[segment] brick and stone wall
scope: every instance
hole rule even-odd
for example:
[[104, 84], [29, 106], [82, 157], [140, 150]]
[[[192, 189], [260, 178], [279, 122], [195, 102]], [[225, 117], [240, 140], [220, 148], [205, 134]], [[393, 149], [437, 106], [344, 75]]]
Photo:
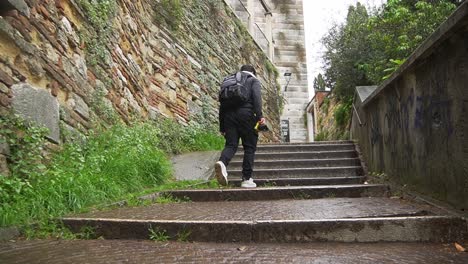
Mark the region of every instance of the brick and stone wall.
[[358, 141], [370, 172], [385, 172], [389, 177], [418, 191], [437, 199], [448, 202], [457, 208], [466, 211], [468, 207], [468, 96], [468, 2], [465, 3], [421, 45], [393, 76], [380, 86], [362, 103], [357, 96], [355, 101], [359, 115], [364, 125], [360, 126], [355, 112], [351, 130], [352, 138]]
[[[225, 75], [235, 71], [246, 62], [255, 66], [263, 86], [264, 112], [270, 123], [273, 133], [263, 135], [262, 141], [274, 141], [279, 135], [279, 113], [277, 101], [278, 95], [274, 74], [267, 70], [268, 59], [230, 9], [223, 1], [207, 0], [181, 1], [181, 15], [175, 30], [162, 21], [161, 1], [152, 0], [109, 0], [115, 4], [108, 21], [99, 21], [99, 13], [93, 13], [88, 0], [7, 0], [11, 5], [2, 5], [0, 12], [0, 110], [2, 116], [12, 111], [48, 127], [50, 141], [61, 143], [68, 134], [85, 133], [97, 123], [152, 119], [162, 116], [174, 119], [183, 124], [194, 122], [202, 123], [206, 122], [217, 123], [217, 94], [220, 82]], [[2, 153], [7, 151], [2, 146]]]

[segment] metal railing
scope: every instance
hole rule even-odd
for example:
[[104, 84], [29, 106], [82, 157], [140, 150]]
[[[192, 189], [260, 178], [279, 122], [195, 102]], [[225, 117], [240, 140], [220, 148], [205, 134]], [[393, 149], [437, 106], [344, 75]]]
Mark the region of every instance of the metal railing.
[[359, 126], [362, 126], [366, 124], [364, 123], [362, 123], [361, 119], [357, 110], [353, 102], [352, 106], [353, 108], [359, 123]]

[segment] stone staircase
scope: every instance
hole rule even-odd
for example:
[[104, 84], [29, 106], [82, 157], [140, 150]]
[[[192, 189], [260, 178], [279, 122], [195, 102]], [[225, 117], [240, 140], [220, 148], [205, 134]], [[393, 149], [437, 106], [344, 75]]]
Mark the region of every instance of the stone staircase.
[[[424, 204], [390, 197], [389, 187], [381, 184], [366, 184], [362, 167], [353, 143], [348, 141], [337, 141], [308, 144], [262, 145], [258, 147], [253, 178], [260, 187], [253, 189], [245, 189], [239, 188], [241, 173], [242, 147], [228, 168], [230, 187], [217, 189], [201, 189], [169, 191], [163, 194], [189, 201], [180, 203], [154, 204], [142, 207], [130, 208], [125, 207], [102, 212], [95, 212], [64, 218], [63, 223], [77, 233], [85, 227], [91, 227], [98, 236], [111, 239], [149, 239], [152, 230], [164, 231], [171, 239], [180, 240], [182, 236], [186, 240], [200, 242], [379, 242], [442, 242], [463, 241], [468, 235], [466, 222], [461, 218], [450, 215], [440, 209]], [[162, 194], [160, 193], [145, 198], [152, 199]]]

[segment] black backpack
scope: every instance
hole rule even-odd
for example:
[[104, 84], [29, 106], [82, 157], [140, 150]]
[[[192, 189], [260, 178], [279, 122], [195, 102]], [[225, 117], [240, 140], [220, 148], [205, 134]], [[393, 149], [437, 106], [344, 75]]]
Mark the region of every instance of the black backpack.
[[243, 74], [240, 72], [225, 77], [221, 85], [221, 88], [219, 94], [219, 100], [221, 104], [225, 107], [230, 108], [234, 108], [238, 107], [242, 105], [249, 100], [250, 96], [250, 92], [246, 86], [246, 81], [249, 76], [247, 74]]

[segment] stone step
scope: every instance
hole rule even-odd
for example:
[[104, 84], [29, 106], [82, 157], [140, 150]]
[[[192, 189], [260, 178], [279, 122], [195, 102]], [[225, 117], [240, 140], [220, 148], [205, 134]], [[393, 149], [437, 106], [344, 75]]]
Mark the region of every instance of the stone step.
[[[360, 159], [356, 158], [347, 158], [343, 159], [308, 159], [286, 160], [255, 160], [254, 167], [255, 170], [261, 169], [290, 168], [304, 168], [327, 167], [343, 167], [360, 166]], [[229, 165], [229, 170], [238, 170], [242, 168], [242, 160], [232, 161]]]
[[[351, 143], [346, 143], [344, 144], [292, 144], [270, 145], [258, 145], [257, 148], [256, 153], [262, 153], [283, 152], [300, 152], [323, 151], [330, 151], [351, 150], [355, 150], [355, 145]], [[238, 151], [243, 152], [243, 148], [241, 145], [238, 149]]]
[[231, 243], [196, 242], [192, 243], [170, 241], [165, 241], [100, 239], [92, 240], [57, 240], [32, 240], [4, 242], [0, 248], [0, 258], [5, 264], [12, 263], [21, 264], [44, 263], [78, 263], [98, 263], [102, 264], [123, 263], [156, 263], [184, 263], [292, 263], [296, 264], [309, 263], [356, 263], [365, 264], [388, 263], [417, 263], [438, 264], [442, 263], [463, 264], [468, 263], [468, 254], [457, 252], [452, 244], [430, 243], [383, 242], [375, 243], [340, 243], [336, 242], [308, 243]]
[[248, 189], [242, 188], [210, 189], [196, 190], [184, 190], [168, 191], [164, 193], [178, 199], [187, 199], [198, 202], [203, 201], [252, 201], [269, 200], [292, 199], [316, 199], [334, 197], [347, 197], [351, 198], [362, 197], [377, 197], [388, 196], [389, 190], [388, 185], [372, 184], [367, 185], [363, 184], [348, 184], [346, 185], [328, 185], [306, 186], [291, 186], [269, 187]]
[[[256, 153], [255, 156], [255, 160], [278, 160], [299, 159], [327, 159], [350, 158], [356, 158], [358, 153], [354, 150], [345, 150], [343, 151], [323, 151], [301, 152], [286, 152]], [[233, 161], [238, 161], [243, 159], [243, 150], [238, 150], [232, 160]]]
[[[334, 177], [355, 176], [359, 176], [363, 175], [363, 171], [361, 166], [354, 166], [350, 167], [327, 167], [305, 168], [290, 168], [268, 169], [254, 169], [253, 176], [255, 178], [291, 178], [318, 177]], [[228, 176], [240, 178], [242, 177], [242, 172], [239, 168], [238, 170], [228, 168]]]
[[279, 146], [290, 145], [292, 146], [297, 145], [331, 145], [350, 144], [354, 144], [354, 142], [350, 140], [339, 140], [337, 141], [319, 141], [307, 143], [284, 143], [278, 144], [272, 143], [260, 144], [257, 146], [262, 146], [281, 145]]
[[183, 238], [189, 241], [234, 242], [320, 242], [328, 241], [343, 242], [442, 242], [463, 241], [467, 236], [467, 222], [459, 218], [445, 215], [426, 205], [415, 204], [398, 199], [380, 198], [335, 198], [334, 199], [302, 200], [219, 202], [193, 202], [162, 204], [155, 204], [145, 207], [121, 208], [108, 211], [89, 213], [62, 219], [64, 224], [75, 232], [80, 232], [84, 226], [95, 232], [95, 236], [110, 239], [150, 239], [151, 230], [160, 232], [175, 240]]
[[[266, 179], [255, 179], [255, 183], [259, 186], [305, 186], [328, 185], [334, 185], [355, 184], [359, 184], [364, 182], [366, 177], [364, 176], [356, 176], [352, 177], [336, 177], [314, 178], [288, 178]], [[231, 186], [240, 187], [241, 183], [241, 179], [229, 179], [229, 185]]]

